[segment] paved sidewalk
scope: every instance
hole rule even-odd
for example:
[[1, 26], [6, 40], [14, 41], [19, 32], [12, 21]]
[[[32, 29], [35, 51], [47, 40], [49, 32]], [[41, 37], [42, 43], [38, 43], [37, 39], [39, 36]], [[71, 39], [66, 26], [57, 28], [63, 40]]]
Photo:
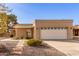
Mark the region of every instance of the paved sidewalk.
[[10, 54], [11, 55], [22, 55], [24, 45], [22, 44], [24, 44], [24, 40], [14, 40], [11, 38], [3, 38], [5, 39], [1, 38], [0, 43], [1, 44], [5, 45], [7, 48], [12, 48]]
[[24, 41], [23, 40], [19, 40], [18, 44], [12, 49], [11, 55], [22, 55], [24, 44], [23, 46]]
[[75, 41], [64, 42], [66, 41], [44, 41], [51, 46], [56, 48], [58, 50], [64, 53], [69, 56], [79, 56], [79, 41], [75, 42]]
[[10, 47], [14, 47], [18, 44], [19, 40], [13, 40], [10, 38], [6, 38], [1, 40], [0, 39], [0, 44], [2, 44], [9, 48]]

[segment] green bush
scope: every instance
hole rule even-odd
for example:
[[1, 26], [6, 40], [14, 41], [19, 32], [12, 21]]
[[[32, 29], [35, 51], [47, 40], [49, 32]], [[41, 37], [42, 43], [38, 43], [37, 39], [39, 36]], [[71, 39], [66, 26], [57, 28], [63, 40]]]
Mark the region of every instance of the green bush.
[[42, 42], [41, 40], [30, 39], [32, 40], [27, 41], [27, 44], [30, 46], [39, 46], [43, 43]]

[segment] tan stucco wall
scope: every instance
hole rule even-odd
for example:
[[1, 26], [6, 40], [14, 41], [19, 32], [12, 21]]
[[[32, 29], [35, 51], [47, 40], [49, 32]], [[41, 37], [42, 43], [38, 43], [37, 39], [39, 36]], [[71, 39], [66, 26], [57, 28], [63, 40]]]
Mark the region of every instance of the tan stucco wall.
[[72, 39], [73, 35], [72, 37], [73, 33], [73, 28], [72, 30], [73, 22], [72, 20], [71, 20], [35, 20], [34, 24], [33, 22], [34, 26], [34, 38], [36, 39], [40, 39], [40, 28], [43, 27], [67, 27], [68, 28], [67, 31], [67, 37], [68, 39]]
[[71, 20], [35, 20], [33, 23], [33, 28], [15, 28], [15, 33], [16, 35], [14, 36], [19, 37], [25, 37], [26, 39], [26, 32], [27, 30], [31, 30], [32, 32], [33, 38], [36, 39], [40, 39], [40, 32], [42, 26], [43, 28], [46, 27], [46, 28], [51, 27], [56, 27], [67, 28], [67, 39], [72, 39], [73, 37], [73, 30], [72, 25], [73, 27], [73, 21]]
[[[15, 34], [16, 32], [15, 36], [19, 38], [24, 37], [22, 38], [26, 38], [27, 37], [26, 33], [28, 29], [29, 30], [32, 32], [33, 35], [33, 28], [15, 28]], [[32, 35], [32, 37], [33, 37], [33, 36]]]
[[68, 39], [72, 39], [73, 37], [73, 27], [71, 30], [71, 27], [68, 27], [67, 31], [67, 35]]

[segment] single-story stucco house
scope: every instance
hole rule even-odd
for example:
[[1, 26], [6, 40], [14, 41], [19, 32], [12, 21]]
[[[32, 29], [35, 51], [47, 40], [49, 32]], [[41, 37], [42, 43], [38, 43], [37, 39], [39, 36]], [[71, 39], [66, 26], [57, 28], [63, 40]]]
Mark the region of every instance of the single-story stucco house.
[[65, 20], [36, 20], [32, 23], [34, 24], [18, 24], [14, 26], [15, 34], [16, 37], [20, 38], [24, 38], [37, 39], [72, 39], [74, 37], [78, 37], [79, 35], [79, 26], [73, 26], [73, 20], [67, 20], [69, 19]]

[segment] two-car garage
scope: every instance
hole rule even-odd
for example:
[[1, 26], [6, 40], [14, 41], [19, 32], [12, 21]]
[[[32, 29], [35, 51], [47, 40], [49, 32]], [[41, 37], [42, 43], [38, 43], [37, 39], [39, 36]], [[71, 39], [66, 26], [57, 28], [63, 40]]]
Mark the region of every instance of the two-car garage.
[[46, 28], [48, 29], [45, 28], [44, 30], [44, 28], [40, 30], [41, 32], [40, 33], [41, 39], [67, 39], [67, 29], [65, 28]]
[[35, 26], [34, 31], [34, 38], [37, 39], [47, 39], [45, 40], [54, 39], [63, 39], [61, 40], [72, 39], [73, 37], [73, 27], [72, 29], [73, 21], [71, 20], [36, 20], [34, 26]]

